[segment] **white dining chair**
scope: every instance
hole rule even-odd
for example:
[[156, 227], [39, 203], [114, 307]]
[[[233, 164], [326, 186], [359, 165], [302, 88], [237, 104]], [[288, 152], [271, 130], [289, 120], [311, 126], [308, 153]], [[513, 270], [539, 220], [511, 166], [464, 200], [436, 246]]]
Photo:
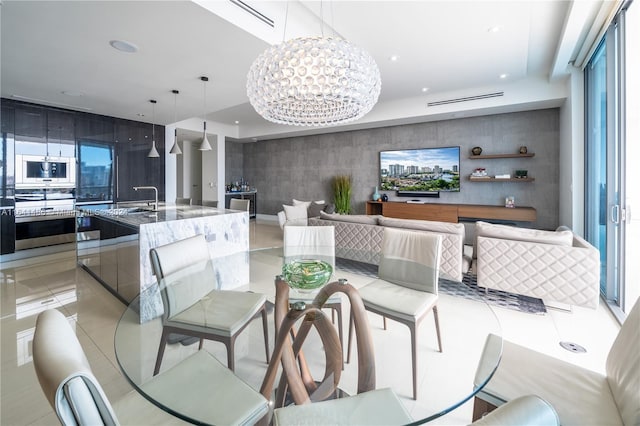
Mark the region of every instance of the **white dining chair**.
[[[141, 392], [150, 395], [173, 394], [175, 403], [172, 407], [174, 412], [182, 413], [180, 419], [151, 404], [136, 391], [132, 391], [112, 406], [95, 376], [75, 333], [66, 317], [58, 310], [50, 309], [40, 313], [37, 319], [33, 343], [33, 355], [34, 367], [42, 390], [63, 425], [162, 425], [185, 424], [183, 420], [197, 419], [210, 424], [254, 424], [266, 415], [269, 409], [268, 400], [244, 382], [205, 350], [197, 351], [165, 372], [152, 378], [141, 386]], [[229, 395], [229, 398], [217, 397], [211, 393], [217, 389], [220, 395]]]
[[268, 331], [266, 303], [266, 296], [262, 294], [240, 291], [220, 290], [216, 289], [215, 271], [211, 271], [211, 275], [187, 287], [180, 285], [181, 280], [161, 282], [162, 280], [191, 266], [201, 264], [209, 259], [209, 251], [204, 235], [201, 234], [154, 248], [150, 250], [151, 265], [159, 284], [163, 283], [160, 291], [164, 307], [163, 320], [163, 328], [154, 375], [159, 372], [166, 344], [171, 334], [180, 334], [198, 338], [202, 349], [204, 339], [222, 342], [227, 348], [227, 365], [233, 372], [235, 363], [234, 347], [236, 339], [240, 334], [253, 320], [261, 316], [262, 320], [266, 360], [269, 361]]
[[[438, 350], [442, 353], [442, 348], [437, 308], [439, 269], [442, 245], [442, 235], [391, 228], [385, 228], [378, 274], [379, 278], [359, 289], [362, 299], [367, 310], [383, 316], [386, 330], [386, 318], [390, 318], [407, 326], [410, 330], [413, 385], [413, 399], [417, 399], [417, 327], [429, 312], [433, 312], [438, 343]], [[351, 327], [350, 325], [347, 361], [349, 363], [351, 344]]]
[[231, 198], [229, 208], [232, 210], [238, 210], [245, 211], [249, 212], [250, 204], [250, 200], [248, 199], [243, 199]]

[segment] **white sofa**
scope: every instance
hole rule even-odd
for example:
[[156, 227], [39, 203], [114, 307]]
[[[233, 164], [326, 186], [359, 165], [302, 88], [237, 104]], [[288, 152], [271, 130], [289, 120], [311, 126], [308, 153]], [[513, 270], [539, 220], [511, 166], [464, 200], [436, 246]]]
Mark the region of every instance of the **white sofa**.
[[479, 287], [504, 291], [542, 299], [546, 303], [557, 303], [594, 308], [598, 307], [599, 297], [600, 265], [598, 250], [568, 229], [562, 227], [555, 231], [546, 231], [476, 222], [477, 282]]
[[315, 226], [335, 226], [336, 257], [344, 258], [372, 264], [379, 265], [384, 228], [389, 227], [410, 229], [419, 232], [436, 233], [443, 236], [441, 267], [441, 277], [456, 281], [462, 281], [463, 274], [468, 271], [471, 261], [470, 252], [465, 255], [463, 246], [465, 229], [462, 224], [443, 222], [392, 218], [375, 215], [350, 215], [328, 214], [321, 212], [320, 217], [308, 219], [308, 224]]

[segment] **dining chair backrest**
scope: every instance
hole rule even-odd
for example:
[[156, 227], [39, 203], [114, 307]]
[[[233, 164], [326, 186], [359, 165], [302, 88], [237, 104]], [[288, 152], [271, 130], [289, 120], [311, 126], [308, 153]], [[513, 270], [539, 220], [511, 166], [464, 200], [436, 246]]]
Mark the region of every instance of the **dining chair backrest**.
[[[207, 243], [203, 234], [191, 237], [151, 249], [150, 253], [152, 268], [159, 285], [163, 279], [161, 293], [165, 311], [164, 316], [169, 319], [197, 302], [216, 288], [215, 275], [212, 270], [206, 271], [202, 268], [211, 268], [211, 264], [206, 262], [210, 259]], [[179, 278], [187, 274], [192, 276], [198, 274], [202, 279], [184, 281]]]
[[335, 230], [333, 226], [284, 226], [283, 247], [283, 254], [286, 261], [294, 259], [310, 258], [315, 259], [322, 260], [328, 263], [335, 269]]
[[176, 205], [191, 205], [192, 203], [192, 199], [190, 198], [176, 198]]
[[218, 201], [216, 200], [202, 200], [202, 206], [218, 208]]
[[231, 198], [230, 200], [230, 204], [229, 209], [234, 210], [249, 211], [250, 201], [249, 199], [243, 199]]
[[405, 230], [387, 227], [384, 230], [381, 257], [378, 275], [381, 279], [406, 287], [417, 290], [432, 293], [438, 295], [438, 283], [442, 244], [442, 235]]
[[41, 387], [46, 397], [63, 425], [87, 425], [91, 424], [118, 425], [118, 420], [104, 392], [91, 370], [89, 363], [73, 329], [64, 315], [55, 309], [48, 309], [38, 315], [33, 342], [33, 358], [35, 370]]

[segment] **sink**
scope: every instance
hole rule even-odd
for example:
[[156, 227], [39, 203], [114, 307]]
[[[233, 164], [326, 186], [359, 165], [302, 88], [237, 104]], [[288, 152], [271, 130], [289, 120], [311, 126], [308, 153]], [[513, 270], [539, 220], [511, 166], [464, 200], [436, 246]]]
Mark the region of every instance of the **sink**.
[[127, 214], [143, 213], [147, 213], [152, 212], [152, 210], [138, 207], [131, 207], [133, 208], [129, 208], [121, 209]]

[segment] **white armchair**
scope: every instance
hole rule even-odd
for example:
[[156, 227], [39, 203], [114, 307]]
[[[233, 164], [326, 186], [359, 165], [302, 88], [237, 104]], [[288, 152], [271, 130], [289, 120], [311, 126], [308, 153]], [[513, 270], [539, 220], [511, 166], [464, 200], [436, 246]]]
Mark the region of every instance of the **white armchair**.
[[[560, 421], [564, 425], [598, 426], [603, 425], [640, 425], [640, 334], [638, 328], [640, 321], [640, 301], [636, 301], [635, 305], [624, 322], [608, 354], [605, 367], [606, 375], [566, 362], [504, 340], [501, 361], [492, 378], [476, 396], [474, 407], [474, 417], [479, 417], [483, 413], [505, 402], [526, 394], [534, 393], [552, 404], [557, 411]], [[487, 365], [480, 359], [477, 377], [485, 377]], [[488, 339], [496, 338], [489, 334]], [[474, 385], [479, 385], [479, 378]]]
[[477, 280], [478, 286], [542, 299], [546, 303], [557, 303], [594, 308], [598, 307], [599, 297], [600, 267], [598, 250], [568, 229], [560, 228], [555, 232], [476, 222], [477, 246]]

